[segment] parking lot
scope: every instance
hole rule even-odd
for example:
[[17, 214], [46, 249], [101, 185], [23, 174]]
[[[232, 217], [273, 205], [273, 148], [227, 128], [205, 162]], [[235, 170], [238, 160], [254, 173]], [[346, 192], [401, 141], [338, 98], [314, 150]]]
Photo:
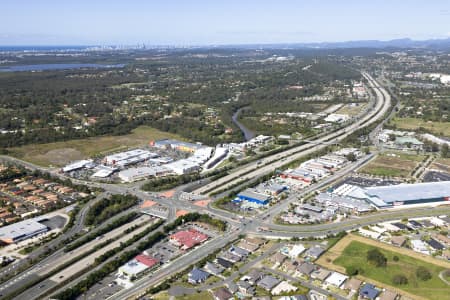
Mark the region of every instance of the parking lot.
[[443, 172], [429, 171], [424, 175], [423, 180], [425, 182], [433, 182], [446, 181], [450, 181], [450, 174]]
[[363, 176], [349, 176], [335, 185], [333, 188], [336, 188], [344, 184], [357, 185], [357, 186], [366, 187], [377, 186], [396, 185], [402, 183], [401, 181], [388, 179], [375, 178]]

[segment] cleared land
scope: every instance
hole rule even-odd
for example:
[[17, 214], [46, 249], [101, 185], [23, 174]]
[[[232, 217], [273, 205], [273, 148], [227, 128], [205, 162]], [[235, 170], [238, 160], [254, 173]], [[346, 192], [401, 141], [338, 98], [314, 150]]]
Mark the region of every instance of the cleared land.
[[420, 128], [420, 127], [424, 128], [428, 130], [434, 134], [439, 135], [450, 137], [450, 122], [436, 122], [426, 121], [421, 119], [415, 118], [394, 118], [391, 122], [392, 125], [396, 125], [397, 129], [412, 130], [416, 130]]
[[146, 126], [141, 126], [132, 131], [132, 133], [121, 136], [105, 136], [59, 142], [43, 144], [33, 144], [20, 147], [9, 148], [11, 155], [38, 165], [45, 166], [56, 166], [61, 167], [73, 161], [107, 153], [113, 151], [125, 150], [130, 147], [142, 146], [147, 144], [152, 140], [156, 140], [166, 138], [173, 138], [183, 140], [180, 136], [162, 131]]
[[362, 112], [366, 107], [369, 104], [367, 103], [358, 103], [358, 106], [350, 105], [348, 103], [334, 113], [341, 114], [346, 114], [350, 116], [355, 116]]
[[399, 177], [404, 178], [408, 177], [418, 164], [424, 160], [426, 156], [420, 155], [415, 155], [400, 153], [388, 153], [379, 155], [373, 160], [368, 164], [358, 171], [358, 172], [376, 176]]
[[[359, 278], [377, 285], [389, 288], [414, 299], [446, 299], [450, 287], [439, 278], [439, 273], [450, 267], [450, 262], [437, 260], [432, 257], [423, 255], [404, 248], [399, 248], [355, 235], [350, 234], [341, 240], [316, 262], [325, 267], [345, 273], [345, 268], [349, 266], [354, 266], [362, 270], [362, 274], [356, 276]], [[387, 259], [387, 266], [384, 268], [378, 268], [368, 263], [366, 257], [367, 251], [376, 247], [384, 254]], [[423, 266], [431, 272], [432, 278], [427, 281], [421, 281], [416, 276], [416, 271], [419, 266]], [[405, 275], [408, 279], [408, 284], [404, 285], [394, 285], [392, 282], [392, 277], [398, 274]], [[394, 255], [400, 259], [396, 262], [393, 259]]]

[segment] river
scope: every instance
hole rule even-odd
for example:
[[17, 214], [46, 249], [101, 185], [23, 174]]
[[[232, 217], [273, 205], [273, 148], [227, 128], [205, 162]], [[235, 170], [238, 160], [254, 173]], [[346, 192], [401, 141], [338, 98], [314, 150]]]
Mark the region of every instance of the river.
[[237, 120], [241, 111], [248, 108], [249, 107], [242, 107], [235, 112], [232, 117], [232, 121], [238, 126], [243, 133], [244, 135], [245, 140], [247, 141], [251, 139], [255, 136], [255, 134], [254, 132], [250, 130]]

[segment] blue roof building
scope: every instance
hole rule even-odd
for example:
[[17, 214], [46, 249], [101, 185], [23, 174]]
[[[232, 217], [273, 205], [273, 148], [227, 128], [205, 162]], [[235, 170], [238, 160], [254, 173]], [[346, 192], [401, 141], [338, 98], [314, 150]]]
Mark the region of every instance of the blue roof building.
[[364, 298], [373, 300], [377, 297], [380, 292], [376, 289], [374, 285], [367, 283], [363, 285], [360, 290], [359, 295]]
[[192, 284], [196, 284], [204, 282], [209, 276], [209, 273], [206, 272], [197, 268], [194, 268], [188, 275], [188, 282]]
[[237, 197], [241, 200], [250, 202], [255, 203], [259, 205], [267, 205], [269, 202], [271, 198], [270, 196], [260, 193], [258, 193], [250, 189], [246, 189], [238, 194]]

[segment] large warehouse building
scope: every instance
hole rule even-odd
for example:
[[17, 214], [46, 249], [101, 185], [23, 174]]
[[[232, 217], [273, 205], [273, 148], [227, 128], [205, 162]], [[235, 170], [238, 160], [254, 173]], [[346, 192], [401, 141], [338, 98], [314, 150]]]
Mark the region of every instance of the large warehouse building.
[[347, 197], [364, 200], [380, 208], [403, 205], [418, 204], [422, 204], [445, 201], [450, 201], [450, 181], [444, 181], [440, 182], [434, 182], [411, 184], [403, 184], [386, 186], [368, 187], [364, 188], [352, 185], [345, 184], [334, 191], [332, 193]]
[[34, 236], [48, 231], [48, 227], [40, 223], [33, 219], [29, 219], [6, 226], [0, 228], [0, 240], [8, 244], [19, 242], [26, 239], [30, 238]]

